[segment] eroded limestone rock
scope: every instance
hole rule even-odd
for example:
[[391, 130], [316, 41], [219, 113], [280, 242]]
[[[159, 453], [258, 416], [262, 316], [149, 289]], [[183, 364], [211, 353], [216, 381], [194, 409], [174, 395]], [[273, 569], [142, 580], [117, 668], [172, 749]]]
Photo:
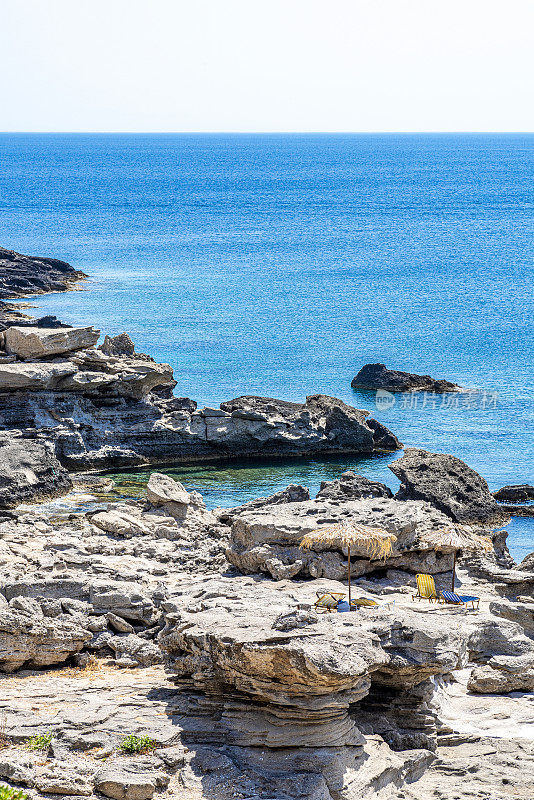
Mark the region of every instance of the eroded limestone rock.
[[22, 611], [0, 607], [0, 671], [13, 672], [25, 665], [29, 667], [41, 667], [64, 662], [68, 657], [80, 651], [84, 645], [91, 637], [91, 633], [72, 622], [62, 619], [52, 619], [44, 617], [34, 617]]
[[392, 554], [383, 561], [370, 559], [364, 546], [351, 549], [352, 573], [355, 577], [381, 570], [398, 568], [413, 572], [441, 573], [451, 570], [451, 554], [446, 552], [436, 552], [434, 544], [428, 544], [424, 535], [450, 526], [450, 520], [430, 505], [419, 501], [401, 501], [386, 497], [366, 498], [342, 501], [318, 496], [315, 500], [283, 504], [244, 511], [233, 518], [231, 542], [227, 552], [227, 559], [242, 572], [264, 572], [277, 579], [299, 576], [324, 577], [343, 581], [348, 573], [347, 553], [331, 546], [318, 545], [308, 551], [298, 547], [304, 535], [326, 525], [344, 521], [353, 521], [368, 525], [382, 527], [397, 537]]

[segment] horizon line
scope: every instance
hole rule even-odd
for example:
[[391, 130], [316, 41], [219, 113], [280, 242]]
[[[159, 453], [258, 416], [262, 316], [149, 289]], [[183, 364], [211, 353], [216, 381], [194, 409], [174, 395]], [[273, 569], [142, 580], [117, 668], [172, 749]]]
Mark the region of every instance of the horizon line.
[[259, 135], [263, 136], [290, 135], [314, 136], [323, 135], [428, 135], [534, 135], [534, 130], [519, 131], [501, 130], [409, 130], [364, 130], [360, 131], [350, 130], [315, 130], [311, 131], [295, 130], [278, 130], [274, 131], [258, 130], [190, 130], [183, 131], [139, 130], [2, 130], [0, 135]]

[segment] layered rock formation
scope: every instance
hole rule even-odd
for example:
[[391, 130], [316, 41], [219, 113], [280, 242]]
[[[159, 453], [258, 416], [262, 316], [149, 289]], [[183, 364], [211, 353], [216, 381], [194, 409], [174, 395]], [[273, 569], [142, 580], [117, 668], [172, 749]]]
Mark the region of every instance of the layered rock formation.
[[[454, 519], [488, 526], [495, 519], [495, 503], [480, 476], [452, 457], [412, 451], [393, 466], [404, 484], [395, 498], [385, 485], [350, 472], [323, 485], [315, 501], [298, 485], [232, 509], [208, 510], [201, 496], [161, 473], [151, 473], [145, 499], [105, 503], [82, 492], [99, 491], [96, 477], [61, 500], [28, 511], [20, 502], [66, 492], [70, 487], [69, 468], [256, 455], [362, 452], [399, 447], [394, 435], [363, 412], [319, 394], [299, 404], [248, 396], [199, 411], [192, 400], [172, 397], [172, 370], [137, 352], [127, 334], [107, 339], [97, 350], [94, 329], [57, 329], [54, 324], [5, 324], [0, 360], [0, 506], [19, 508], [0, 513], [0, 672], [5, 672], [0, 688], [3, 715], [0, 779], [39, 800], [55, 796], [146, 800], [159, 795], [207, 800], [385, 800], [453, 796], [459, 775], [467, 796], [482, 796], [492, 777], [514, 783], [514, 798], [532, 799], [522, 780], [532, 766], [531, 750], [507, 734], [507, 750], [490, 742], [491, 763], [481, 770], [480, 757], [448, 759], [443, 750], [481, 739], [475, 723], [488, 735], [488, 703], [479, 693], [533, 689], [534, 577], [532, 557], [516, 568], [505, 547], [506, 533], [494, 536], [495, 551], [459, 557], [458, 578], [462, 589], [481, 595], [481, 611], [467, 615], [460, 609], [411, 601], [415, 571], [431, 572], [448, 586], [451, 552], [428, 542]], [[345, 518], [384, 527], [398, 537], [386, 562], [369, 560], [364, 548], [353, 550], [354, 593], [388, 594], [395, 607], [319, 617], [313, 606], [317, 591], [346, 592], [347, 554], [341, 550], [300, 550], [298, 544], [307, 531]], [[532, 716], [527, 699], [504, 697], [493, 722], [501, 725], [510, 699], [517, 728], [525, 729]], [[155, 748], [139, 756], [125, 756], [118, 747], [126, 734], [151, 738]], [[51, 738], [48, 752], [34, 753], [24, 744], [33, 734]], [[454, 715], [447, 705], [454, 694], [459, 705]], [[238, 575], [229, 562], [243, 571], [266, 574]]]
[[[409, 566], [425, 536], [445, 516], [421, 501], [400, 501], [388, 497], [300, 500], [304, 487], [294, 487], [227, 514], [239, 530], [253, 529], [252, 520], [273, 513], [287, 521], [285, 536], [298, 540], [297, 529], [334, 515], [364, 513], [397, 531], [399, 550], [387, 572], [355, 579], [354, 592], [393, 592], [395, 608], [320, 616], [312, 609], [317, 590], [347, 591], [345, 584], [330, 580], [280, 581], [232, 574], [224, 557], [231, 529], [205, 507], [201, 497], [162, 473], [152, 473], [144, 500], [108, 503], [75, 518], [67, 510], [17, 511], [2, 523], [0, 602], [0, 671], [76, 662], [78, 670], [29, 676], [18, 686], [3, 682], [10, 747], [1, 753], [0, 777], [11, 784], [30, 788], [36, 800], [62, 789], [76, 796], [156, 796], [167, 787], [176, 793], [184, 787], [200, 798], [224, 800], [271, 796], [281, 800], [323, 800], [390, 799], [403, 786], [427, 774], [441, 739], [455, 732], [440, 720], [440, 680], [467, 669], [475, 696], [489, 670], [500, 674], [491, 691], [507, 691], [526, 664], [527, 644], [534, 628], [528, 601], [504, 601], [471, 578], [468, 587], [483, 597], [480, 613], [472, 615], [410, 600], [415, 582]], [[128, 759], [116, 750], [121, 738], [128, 733], [153, 737], [159, 746], [153, 753]], [[44, 766], [16, 743], [35, 733], [53, 734], [52, 753]], [[534, 597], [534, 574], [523, 572], [524, 584]], [[347, 483], [362, 486], [355, 476], [346, 476], [332, 487]], [[138, 672], [118, 673], [116, 667], [135, 668]], [[26, 691], [35, 697], [29, 712]], [[460, 581], [468, 579], [460, 565]], [[73, 503], [83, 487], [71, 494]]]
[[9, 326], [0, 340], [7, 354], [15, 356], [23, 361], [29, 361], [52, 357], [56, 355], [91, 348], [98, 342], [100, 332], [92, 327], [49, 329], [41, 327], [29, 327]]
[[461, 387], [444, 379], [434, 379], [428, 375], [421, 375], [389, 369], [382, 363], [366, 364], [352, 380], [351, 387], [357, 389], [366, 389], [375, 390], [380, 389], [392, 392], [401, 392], [424, 391], [435, 393], [453, 392], [460, 391]]
[[[101, 348], [95, 348], [98, 332], [91, 328], [51, 329], [11, 326], [2, 337], [9, 363], [0, 363], [0, 445], [18, 443], [22, 448], [29, 437], [37, 437], [53, 450], [60, 463], [69, 470], [93, 469], [140, 464], [233, 458], [239, 456], [255, 457], [365, 452], [400, 448], [400, 443], [388, 429], [368, 417], [368, 412], [355, 409], [336, 399], [320, 395], [309, 396], [304, 404], [288, 403], [268, 398], [246, 397], [223, 403], [220, 408], [197, 409], [193, 400], [173, 397], [172, 390], [176, 384], [170, 366], [156, 363], [148, 356], [136, 353], [129, 336], [107, 337]], [[60, 491], [64, 482], [60, 480], [55, 488]], [[28, 494], [34, 482], [28, 479]]]
[[[435, 621], [408, 614], [392, 626], [390, 615], [359, 616], [339, 615], [318, 619], [305, 603], [288, 615], [287, 596], [266, 584], [253, 586], [233, 581], [231, 597], [222, 582], [207, 586], [199, 596], [182, 598], [166, 616], [167, 624], [159, 638], [182, 694], [174, 700], [173, 709], [182, 711], [183, 742], [228, 747], [230, 756], [238, 749], [241, 764], [251, 771], [254, 767], [254, 748], [263, 747], [263, 767], [257, 778], [278, 797], [357, 797], [364, 786], [369, 757], [368, 744], [359, 724], [373, 737], [368, 709], [372, 692], [404, 696], [404, 709], [411, 704], [411, 714], [399, 712], [388, 724], [392, 740], [399, 750], [414, 747], [435, 748], [436, 728], [423, 687], [429, 677], [461, 666], [465, 653], [460, 627], [453, 624], [445, 631]], [[425, 721], [417, 741], [412, 725], [417, 716]], [[250, 604], [262, 611], [251, 619]], [[283, 760], [274, 758], [274, 752], [284, 753]], [[391, 775], [393, 786], [397, 777], [394, 770]], [[287, 772], [293, 773], [290, 785]]]

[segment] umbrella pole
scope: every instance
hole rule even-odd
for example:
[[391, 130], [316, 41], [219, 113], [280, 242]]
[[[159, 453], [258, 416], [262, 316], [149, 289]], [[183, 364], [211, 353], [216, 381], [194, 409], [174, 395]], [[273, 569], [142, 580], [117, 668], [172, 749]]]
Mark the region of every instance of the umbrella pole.
[[454, 592], [455, 588], [455, 574], [456, 562], [457, 552], [458, 551], [454, 550], [453, 558], [452, 575], [452, 592]]
[[350, 545], [348, 545], [348, 596], [349, 608], [350, 610], [351, 600], [351, 560]]

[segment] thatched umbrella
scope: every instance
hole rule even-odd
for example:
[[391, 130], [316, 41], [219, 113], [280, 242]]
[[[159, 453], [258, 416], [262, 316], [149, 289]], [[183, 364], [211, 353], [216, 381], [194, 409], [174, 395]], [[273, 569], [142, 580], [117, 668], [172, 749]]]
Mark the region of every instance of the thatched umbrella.
[[351, 547], [363, 549], [367, 558], [374, 559], [384, 559], [392, 552], [392, 544], [397, 538], [382, 528], [369, 526], [349, 521], [344, 521], [330, 526], [321, 527], [305, 535], [300, 543], [300, 547], [310, 549], [316, 545], [328, 545], [336, 547], [347, 547], [348, 557], [348, 583], [349, 607], [351, 600]]
[[477, 550], [481, 550], [488, 553], [493, 547], [491, 539], [474, 531], [471, 527], [464, 525], [452, 525], [454, 526], [439, 529], [424, 535], [424, 541], [438, 549], [446, 548], [453, 549], [452, 580], [451, 588], [454, 593], [455, 586], [455, 575], [457, 552], [462, 549]]

